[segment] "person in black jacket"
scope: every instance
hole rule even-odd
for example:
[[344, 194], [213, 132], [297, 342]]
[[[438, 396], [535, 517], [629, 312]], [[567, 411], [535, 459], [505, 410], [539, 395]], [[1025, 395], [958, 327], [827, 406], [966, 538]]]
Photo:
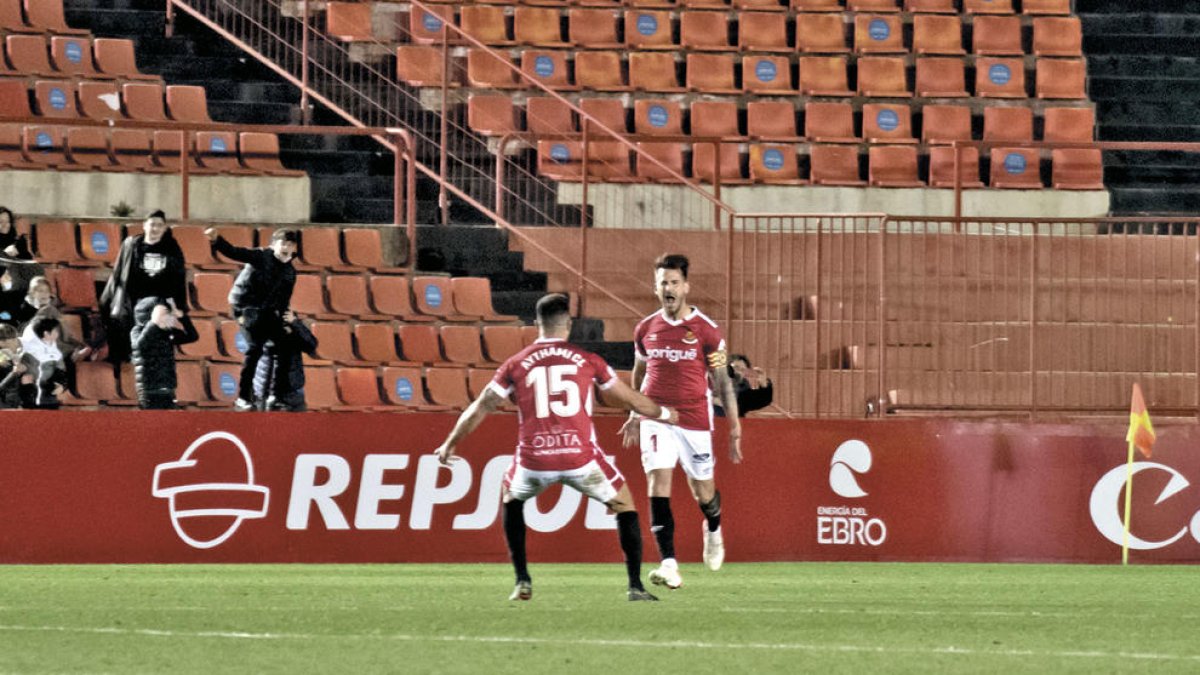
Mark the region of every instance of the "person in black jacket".
[[[244, 361], [240, 375], [238, 397], [235, 403], [235, 410], [246, 411], [254, 409], [254, 376], [266, 344], [270, 341], [281, 342], [284, 337], [284, 315], [288, 309], [296, 279], [296, 272], [292, 262], [300, 242], [300, 230], [283, 228], [273, 233], [268, 247], [251, 249], [234, 246], [218, 235], [214, 228], [207, 228], [204, 233], [212, 243], [212, 250], [234, 260], [245, 264], [234, 283], [228, 298], [235, 318], [239, 323], [247, 344]], [[287, 394], [283, 377], [275, 383], [277, 397]]]
[[[7, 208], [0, 205], [0, 296], [11, 296], [16, 298], [18, 302], [27, 290], [29, 282], [32, 278], [44, 274], [42, 266], [34, 261], [27, 236], [17, 231], [14, 214]], [[4, 305], [4, 300], [0, 298], [0, 305]]]
[[177, 383], [175, 363], [175, 346], [197, 341], [198, 335], [191, 321], [177, 317], [166, 299], [155, 297], [146, 297], [139, 301], [134, 310], [134, 324], [130, 336], [139, 407], [143, 409], [176, 409], [175, 394]]
[[[729, 355], [728, 368], [737, 400], [739, 417], [744, 417], [746, 413], [768, 407], [773, 401], [773, 383], [762, 368], [752, 366], [746, 355], [736, 354]], [[717, 416], [724, 416], [724, 411], [719, 405], [715, 405], [714, 410]]]
[[186, 265], [182, 250], [165, 221], [164, 211], [156, 210], [149, 215], [143, 224], [143, 234], [128, 237], [123, 241], [112, 273], [99, 300], [102, 314], [108, 322], [109, 358], [116, 363], [125, 360], [129, 353], [129, 346], [125, 341], [134, 322], [134, 309], [140, 300], [147, 297], [165, 298], [171, 305], [176, 317], [182, 319], [188, 309], [187, 298]]
[[303, 412], [307, 410], [304, 388], [306, 382], [302, 354], [316, 355], [318, 340], [300, 318], [290, 309], [283, 314], [283, 336], [277, 341], [271, 341], [266, 344], [263, 358], [259, 361], [255, 375], [254, 385], [256, 406], [260, 409], [270, 411]]

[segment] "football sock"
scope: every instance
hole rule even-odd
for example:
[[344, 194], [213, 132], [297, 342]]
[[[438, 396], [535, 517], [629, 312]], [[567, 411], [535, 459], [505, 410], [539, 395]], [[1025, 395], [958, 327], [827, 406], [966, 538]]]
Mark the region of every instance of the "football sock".
[[513, 500], [504, 504], [503, 515], [503, 525], [510, 556], [518, 582], [531, 580], [527, 569], [526, 546], [526, 529], [523, 511], [524, 501], [518, 500]]
[[675, 558], [674, 543], [674, 526], [669, 497], [651, 497], [651, 530], [655, 537], [661, 557], [665, 560]]
[[700, 508], [706, 519], [709, 532], [714, 532], [718, 530], [720, 526], [721, 516], [721, 501], [720, 492], [716, 491], [712, 500], [704, 504], [700, 504]]
[[629, 588], [644, 590], [640, 577], [643, 545], [637, 511], [630, 511], [616, 514], [620, 543], [624, 556], [629, 582]]

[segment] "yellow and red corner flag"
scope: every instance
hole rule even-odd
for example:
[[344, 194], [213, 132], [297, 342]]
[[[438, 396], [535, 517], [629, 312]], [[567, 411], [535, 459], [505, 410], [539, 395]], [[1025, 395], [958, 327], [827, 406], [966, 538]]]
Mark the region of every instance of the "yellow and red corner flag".
[[1140, 386], [1137, 382], [1133, 385], [1129, 427], [1126, 440], [1133, 446], [1137, 447], [1147, 459], [1151, 457], [1153, 445], [1156, 438]]

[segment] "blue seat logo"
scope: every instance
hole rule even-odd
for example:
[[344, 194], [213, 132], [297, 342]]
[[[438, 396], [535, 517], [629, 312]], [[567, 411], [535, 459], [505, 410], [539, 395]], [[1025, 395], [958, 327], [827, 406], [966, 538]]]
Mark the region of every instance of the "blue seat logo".
[[217, 153], [225, 153], [228, 151], [226, 143], [224, 139], [219, 137], [215, 137], [210, 140], [209, 148], [210, 152]]
[[991, 83], [1000, 86], [1006, 85], [1011, 81], [1012, 75], [1010, 68], [1004, 64], [994, 64], [989, 69], [988, 77]]
[[766, 169], [773, 171], [778, 171], [784, 166], [784, 155], [779, 149], [773, 148], [767, 148], [763, 154], [763, 164]]
[[550, 77], [554, 74], [555, 70], [553, 59], [545, 55], [540, 55], [535, 58], [534, 69], [536, 74], [540, 77], [546, 78]]
[[652, 105], [649, 109], [647, 114], [648, 120], [650, 125], [657, 128], [665, 127], [669, 120], [669, 114], [663, 105]]
[[38, 148], [49, 149], [53, 147], [53, 140], [49, 133], [45, 132], [38, 132], [35, 137], [35, 143]]
[[1008, 174], [1017, 175], [1024, 173], [1027, 167], [1026, 159], [1021, 153], [1011, 152], [1005, 156], [1004, 163], [1004, 169]]
[[868, 30], [869, 37], [873, 40], [878, 41], [882, 41], [887, 40], [890, 36], [890, 28], [886, 21], [882, 19], [874, 19], [869, 23]]
[[432, 308], [436, 309], [441, 306], [443, 299], [440, 288], [434, 285], [430, 285], [426, 287], [424, 295], [426, 303]]
[[550, 158], [557, 163], [566, 163], [570, 161], [570, 153], [566, 145], [559, 143], [551, 145], [550, 152]]
[[65, 46], [65, 55], [68, 61], [74, 64], [80, 64], [83, 59], [83, 54], [81, 45], [76, 41], [68, 41]]
[[401, 400], [406, 401], [410, 401], [413, 399], [414, 391], [413, 385], [409, 379], [405, 377], [402, 377], [397, 380], [395, 384], [395, 392], [397, 397]]
[[57, 110], [65, 110], [67, 103], [66, 93], [60, 88], [56, 87], [51, 89], [49, 96], [49, 100], [51, 107]]
[[881, 130], [889, 132], [896, 130], [899, 124], [898, 114], [893, 109], [884, 109], [878, 112], [876, 120], [877, 125]]
[[651, 36], [658, 32], [658, 24], [657, 19], [652, 15], [642, 14], [637, 17], [636, 25], [638, 32], [644, 36]]
[[221, 393], [225, 396], [230, 397], [236, 395], [238, 387], [238, 383], [232, 374], [227, 372], [222, 372], [219, 377], [219, 386]]
[[425, 30], [429, 32], [441, 32], [443, 25], [443, 21], [438, 16], [428, 13], [424, 13], [422, 21], [422, 25]]
[[758, 61], [755, 66], [755, 75], [759, 81], [767, 83], [773, 82], [777, 75], [777, 68], [774, 62], [764, 59]]
[[248, 349], [248, 343], [243, 333], [239, 331], [235, 336], [234, 343], [235, 341], [235, 347], [238, 352], [244, 355]]
[[99, 255], [106, 255], [109, 251], [109, 244], [108, 237], [102, 232], [97, 231], [92, 233], [90, 240], [92, 250]]

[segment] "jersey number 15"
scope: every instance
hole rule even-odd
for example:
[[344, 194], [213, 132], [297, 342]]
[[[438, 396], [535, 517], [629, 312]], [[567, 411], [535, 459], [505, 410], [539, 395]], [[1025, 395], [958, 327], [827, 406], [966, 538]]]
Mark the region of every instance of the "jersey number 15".
[[[574, 365], [554, 365], [536, 367], [528, 372], [525, 381], [525, 385], [533, 388], [537, 418], [542, 419], [549, 417], [551, 413], [560, 417], [573, 417], [580, 411], [581, 397], [578, 384], [570, 378], [577, 373], [578, 367]], [[551, 395], [564, 394], [563, 400], [550, 400]]]

